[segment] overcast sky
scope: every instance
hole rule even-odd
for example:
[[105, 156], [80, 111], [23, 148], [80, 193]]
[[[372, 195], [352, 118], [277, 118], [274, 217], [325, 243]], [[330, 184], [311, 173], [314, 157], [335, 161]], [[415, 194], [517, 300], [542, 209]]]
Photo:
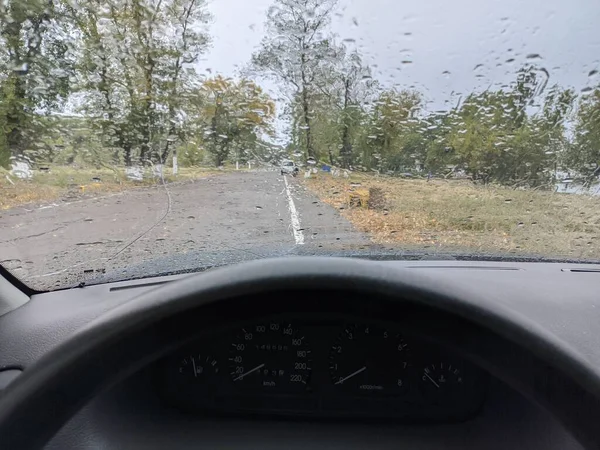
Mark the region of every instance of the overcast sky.
[[[550, 73], [550, 84], [557, 83], [577, 90], [600, 83], [600, 76], [587, 76], [593, 69], [600, 70], [600, 0], [339, 0], [337, 12], [332, 19], [332, 31], [351, 46], [356, 46], [373, 69], [374, 74], [384, 85], [405, 88], [413, 86], [424, 94], [430, 110], [441, 109], [457, 99], [457, 94], [507, 83], [515, 78], [514, 74], [531, 53], [541, 57], [531, 60]], [[210, 0], [209, 8], [215, 18], [211, 28], [213, 47], [201, 63], [201, 69], [209, 68], [214, 72], [234, 77], [237, 69], [247, 63], [263, 36], [266, 13], [273, 0]], [[401, 61], [413, 61], [405, 65]]]

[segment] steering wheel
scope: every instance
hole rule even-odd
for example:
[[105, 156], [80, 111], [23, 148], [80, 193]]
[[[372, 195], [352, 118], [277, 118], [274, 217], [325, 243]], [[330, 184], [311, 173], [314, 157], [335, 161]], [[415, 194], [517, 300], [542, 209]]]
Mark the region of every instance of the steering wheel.
[[[295, 308], [300, 302], [286, 301], [294, 296], [311, 297], [316, 293], [343, 292], [362, 299], [363, 306], [375, 303], [382, 305], [382, 313], [395, 318], [398, 305], [411, 305], [417, 315], [421, 311], [437, 316], [435, 322], [453, 325], [425, 330], [442, 341], [456, 341], [456, 330], [462, 330], [456, 345], [465, 345], [477, 341], [470, 351], [473, 356], [499, 370], [498, 374], [530, 397], [539, 401], [584, 445], [594, 447], [600, 440], [600, 433], [596, 418], [600, 417], [600, 381], [594, 371], [569, 351], [568, 347], [514, 311], [499, 304], [480, 301], [484, 293], [434, 278], [410, 269], [399, 269], [389, 264], [354, 259], [306, 257], [254, 261], [190, 276], [144, 293], [87, 324], [28, 368], [0, 395], [0, 444], [7, 449], [40, 449], [92, 398], [141, 368], [187, 342], [198, 334], [198, 329], [207, 330], [239, 318], [258, 317]], [[501, 367], [502, 359], [507, 352], [546, 374], [543, 383], [528, 383], [519, 372], [519, 367]], [[336, 302], [331, 308], [356, 308], [357, 302]], [[467, 332], [477, 335], [477, 339], [465, 338]], [[497, 357], [496, 366], [488, 360]], [[319, 302], [328, 303], [326, 296]]]

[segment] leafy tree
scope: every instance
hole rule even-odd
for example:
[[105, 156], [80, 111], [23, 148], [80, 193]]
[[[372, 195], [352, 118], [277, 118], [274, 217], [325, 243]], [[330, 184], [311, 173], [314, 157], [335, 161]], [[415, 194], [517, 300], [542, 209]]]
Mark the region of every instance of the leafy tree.
[[[369, 157], [377, 160], [377, 169], [390, 170], [397, 170], [413, 162], [416, 158], [412, 156], [412, 146], [414, 146], [414, 135], [417, 131], [418, 120], [417, 115], [421, 106], [421, 97], [419, 93], [412, 91], [398, 91], [391, 89], [382, 91], [375, 100], [370, 123], [370, 129], [368, 138], [370, 153]], [[366, 167], [371, 167], [374, 161], [368, 159], [364, 161]]]
[[311, 104], [316, 118], [315, 142], [317, 149], [325, 147], [331, 164], [339, 163], [342, 167], [347, 168], [352, 167], [354, 146], [358, 138], [361, 124], [365, 117], [367, 105], [375, 94], [377, 82], [373, 81], [370, 68], [364, 64], [359, 53], [355, 51], [348, 53], [344, 45], [331, 44], [336, 50], [331, 56], [331, 69], [321, 74], [315, 81], [317, 91]]
[[[470, 94], [463, 103], [438, 122], [438, 126], [446, 132], [435, 138], [434, 145], [430, 145], [428, 164], [439, 168], [447, 164], [452, 164], [463, 170], [474, 179], [485, 183], [493, 181], [511, 185], [537, 186], [552, 183], [557, 162], [567, 145], [565, 123], [569, 117], [574, 97], [573, 92], [554, 86], [544, 95], [545, 83], [538, 80], [535, 70], [529, 67], [520, 71], [515, 82], [508, 89]], [[541, 103], [538, 112], [532, 111], [536, 101]]]
[[313, 130], [313, 116], [311, 108], [317, 90], [316, 81], [331, 67], [336, 56], [336, 50], [328, 33], [329, 19], [337, 0], [275, 0], [274, 4], [268, 11], [266, 24], [267, 36], [263, 39], [260, 50], [252, 56], [252, 67], [257, 71], [281, 82], [292, 91], [292, 97], [300, 105], [302, 122], [293, 124], [303, 131], [305, 157], [315, 157]]
[[575, 121], [574, 139], [572, 144], [568, 149], [565, 159], [566, 166], [578, 174], [584, 177], [585, 184], [588, 185], [597, 180], [600, 173], [600, 87], [598, 87], [587, 96], [581, 100]]
[[67, 41], [68, 23], [63, 22], [60, 7], [51, 2], [40, 0], [6, 0], [0, 4], [0, 126], [4, 132], [0, 138], [0, 165], [7, 166], [10, 156], [22, 156], [27, 149], [32, 150], [34, 138], [43, 126], [40, 115], [50, 112], [66, 100], [69, 92], [69, 79], [72, 69], [72, 61], [67, 55], [68, 46]]
[[196, 94], [197, 98], [194, 104], [198, 110], [191, 112], [198, 117], [200, 123], [197, 129], [202, 130], [204, 144], [206, 149], [212, 156], [216, 166], [220, 166], [229, 156], [231, 151], [235, 149], [244, 152], [253, 149], [264, 135], [269, 135], [273, 133], [272, 122], [275, 116], [275, 104], [254, 82], [243, 79], [237, 82], [232, 79], [217, 77], [206, 80]]
[[95, 0], [67, 0], [65, 7], [77, 29], [82, 43], [79, 71], [82, 82], [79, 90], [84, 100], [82, 109], [97, 129], [106, 147], [116, 147], [122, 151], [125, 165], [132, 164], [133, 149], [138, 149], [139, 160], [166, 161], [172, 143], [184, 140], [182, 109], [187, 93], [200, 81], [194, 65], [199, 55], [207, 49], [209, 38], [204, 29], [210, 18], [206, 12], [204, 0], [110, 0], [106, 3]]

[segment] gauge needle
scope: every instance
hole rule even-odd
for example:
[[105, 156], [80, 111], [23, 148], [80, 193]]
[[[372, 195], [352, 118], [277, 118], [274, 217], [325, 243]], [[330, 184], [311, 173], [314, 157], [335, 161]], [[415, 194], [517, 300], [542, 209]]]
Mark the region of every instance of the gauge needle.
[[437, 388], [439, 389], [440, 388], [439, 384], [434, 381], [426, 372], [425, 375], [436, 387]]
[[367, 369], [366, 365], [365, 367], [364, 365], [363, 367], [336, 382], [335, 385], [340, 384], [349, 379], [361, 373]]
[[265, 364], [264, 363], [260, 365], [240, 375], [232, 381], [237, 381], [254, 372], [259, 370], [265, 366]]
[[194, 374], [195, 377], [197, 377], [197, 372], [196, 368], [195, 359], [194, 357], [190, 358], [192, 359]]

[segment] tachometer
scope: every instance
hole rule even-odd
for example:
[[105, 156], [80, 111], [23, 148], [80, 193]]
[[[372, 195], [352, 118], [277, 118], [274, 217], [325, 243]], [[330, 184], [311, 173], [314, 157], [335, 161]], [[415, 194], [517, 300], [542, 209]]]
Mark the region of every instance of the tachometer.
[[229, 360], [231, 378], [233, 382], [249, 388], [259, 388], [306, 389], [310, 379], [312, 358], [310, 349], [303, 334], [289, 324], [272, 322], [242, 329], [232, 342]]
[[408, 347], [401, 336], [379, 327], [360, 325], [353, 325], [346, 328], [338, 337], [330, 351], [329, 366], [332, 383], [336, 386], [360, 392], [379, 392], [389, 394], [402, 394], [406, 387], [407, 369], [410, 363], [408, 352]]

